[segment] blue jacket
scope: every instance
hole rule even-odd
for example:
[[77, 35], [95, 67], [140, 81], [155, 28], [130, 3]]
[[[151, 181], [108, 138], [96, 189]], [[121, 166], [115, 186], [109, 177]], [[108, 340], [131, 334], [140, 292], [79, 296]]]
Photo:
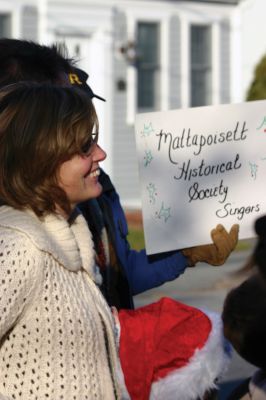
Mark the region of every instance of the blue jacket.
[[[125, 215], [120, 203], [119, 197], [107, 174], [102, 171], [100, 177], [100, 181], [103, 187], [103, 193], [97, 200], [105, 220], [104, 224], [107, 226], [109, 239], [112, 243], [116, 259], [116, 263], [120, 265], [121, 272], [125, 277], [120, 283], [118, 290], [124, 292], [122, 296], [129, 298], [123, 300], [119, 305], [116, 301], [108, 301], [119, 308], [133, 308], [133, 296], [147, 290], [161, 285], [176, 278], [183, 273], [188, 264], [186, 259], [181, 252], [177, 251], [148, 256], [145, 250], [137, 251], [131, 249], [127, 240], [128, 228]], [[82, 212], [86, 214], [84, 203], [81, 207]], [[111, 281], [108, 285], [115, 285]], [[89, 217], [85, 215], [87, 221]]]

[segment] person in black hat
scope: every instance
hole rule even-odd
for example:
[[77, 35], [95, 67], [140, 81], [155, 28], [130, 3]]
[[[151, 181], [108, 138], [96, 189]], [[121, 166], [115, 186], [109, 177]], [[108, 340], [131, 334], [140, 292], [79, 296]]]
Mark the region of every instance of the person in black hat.
[[[99, 181], [103, 187], [102, 195], [97, 198], [78, 205], [85, 217], [93, 234], [98, 263], [103, 279], [101, 289], [109, 304], [118, 308], [134, 308], [133, 296], [146, 290], [153, 288], [176, 278], [185, 271], [188, 266], [193, 266], [200, 261], [213, 265], [222, 265], [236, 246], [238, 238], [238, 226], [234, 225], [229, 233], [220, 225], [210, 233], [214, 244], [210, 245], [194, 247], [183, 251], [175, 251], [147, 257], [145, 249], [138, 252], [130, 248], [127, 238], [128, 230], [125, 215], [120, 203], [119, 197], [108, 175], [102, 169]], [[88, 76], [85, 72], [77, 68], [74, 60], [69, 58], [55, 45], [49, 47], [32, 42], [14, 39], [0, 39], [0, 87], [20, 81], [26, 81], [47, 82], [65, 85], [75, 85], [86, 91], [91, 98], [105, 100], [93, 92], [87, 82]]]

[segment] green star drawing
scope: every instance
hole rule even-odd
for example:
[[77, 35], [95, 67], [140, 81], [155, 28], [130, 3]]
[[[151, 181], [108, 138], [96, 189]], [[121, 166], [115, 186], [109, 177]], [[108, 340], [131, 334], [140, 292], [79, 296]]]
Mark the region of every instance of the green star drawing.
[[266, 117], [264, 117], [261, 124], [257, 129], [258, 130], [262, 128], [262, 127], [266, 125]]
[[145, 149], [144, 164], [145, 168], [146, 167], [150, 164], [153, 159], [153, 158], [152, 154], [150, 150], [146, 151]]
[[159, 212], [160, 213], [156, 212], [156, 217], [159, 219], [164, 219], [164, 222], [168, 222], [167, 221], [171, 216], [170, 212], [171, 208], [170, 207], [166, 208], [164, 207], [164, 203], [162, 202], [161, 208]]
[[153, 131], [154, 133], [154, 130], [152, 124], [153, 123], [148, 123], [150, 124], [144, 124], [143, 132], [142, 130], [141, 133], [141, 137], [145, 137], [149, 136]]
[[155, 204], [155, 202], [157, 194], [157, 188], [156, 190], [155, 184], [151, 183], [149, 183], [148, 187], [147, 185], [147, 190], [149, 194], [150, 203]]
[[249, 162], [250, 167], [251, 177], [256, 180], [258, 168], [258, 165], [255, 163], [253, 163]]

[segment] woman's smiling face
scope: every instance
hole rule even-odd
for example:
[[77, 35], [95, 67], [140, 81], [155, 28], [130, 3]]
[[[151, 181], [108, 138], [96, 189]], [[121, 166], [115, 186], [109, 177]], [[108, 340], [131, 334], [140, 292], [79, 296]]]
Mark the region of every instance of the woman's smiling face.
[[70, 159], [61, 164], [58, 171], [58, 183], [60, 188], [63, 189], [70, 203], [72, 211], [78, 203], [97, 197], [102, 193], [102, 187], [98, 180], [98, 177], [100, 173], [99, 164], [102, 161], [106, 158], [106, 153], [96, 142], [90, 147], [89, 151], [83, 154], [76, 154]]

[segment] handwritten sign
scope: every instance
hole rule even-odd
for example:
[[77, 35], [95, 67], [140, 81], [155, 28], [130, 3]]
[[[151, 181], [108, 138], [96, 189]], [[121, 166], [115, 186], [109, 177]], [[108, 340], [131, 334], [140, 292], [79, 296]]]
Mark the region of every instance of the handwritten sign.
[[219, 223], [223, 224], [228, 231], [234, 222], [240, 225], [240, 239], [254, 236], [254, 220], [266, 212], [266, 101], [255, 101], [241, 104], [212, 106], [152, 113], [138, 114], [136, 118], [136, 137], [139, 165], [145, 239], [147, 253], [151, 254], [194, 246], [211, 242], [210, 231]]

